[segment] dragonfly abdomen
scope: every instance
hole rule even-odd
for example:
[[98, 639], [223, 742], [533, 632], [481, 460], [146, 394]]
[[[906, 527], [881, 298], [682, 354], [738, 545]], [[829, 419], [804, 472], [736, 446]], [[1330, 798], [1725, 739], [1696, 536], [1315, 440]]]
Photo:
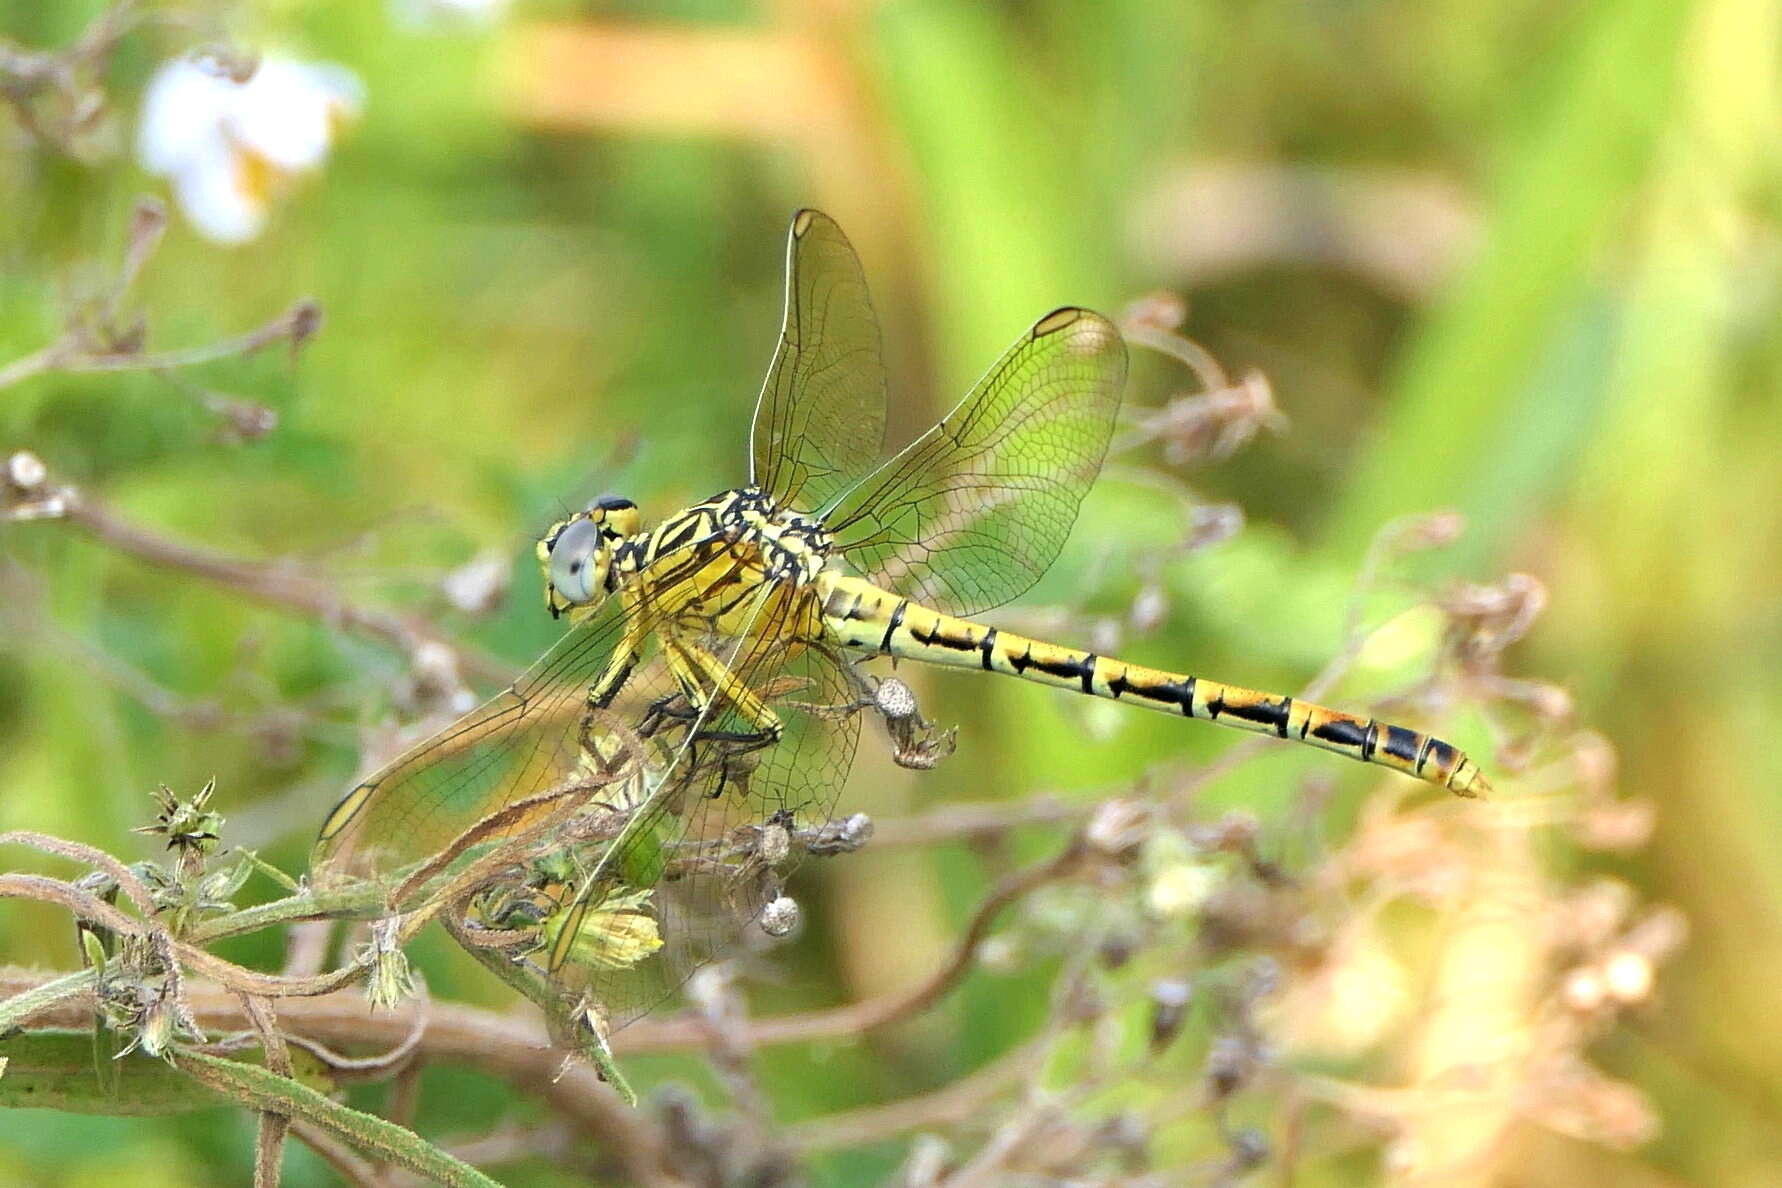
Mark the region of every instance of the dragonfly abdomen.
[[825, 629], [843, 646], [957, 668], [976, 668], [1314, 746], [1357, 760], [1383, 766], [1470, 797], [1487, 794], [1491, 787], [1476, 764], [1454, 745], [1408, 728], [1342, 712], [1304, 700], [1157, 669], [1033, 639], [939, 612], [861, 580], [826, 573], [820, 578]]

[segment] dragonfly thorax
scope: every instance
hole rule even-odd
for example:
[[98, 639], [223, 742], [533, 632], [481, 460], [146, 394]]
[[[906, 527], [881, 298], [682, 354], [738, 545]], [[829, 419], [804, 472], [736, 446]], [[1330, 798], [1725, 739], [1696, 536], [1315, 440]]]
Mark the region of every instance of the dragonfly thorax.
[[706, 504], [715, 507], [723, 535], [758, 548], [765, 578], [804, 584], [814, 579], [826, 564], [833, 543], [820, 520], [778, 505], [771, 497], [752, 485], [721, 493]]
[[718, 547], [744, 559], [759, 580], [799, 585], [813, 581], [826, 565], [832, 543], [820, 520], [782, 507], [755, 486], [729, 489], [673, 515], [644, 531], [634, 502], [605, 496], [588, 509], [552, 527], [540, 541], [537, 550], [544, 577], [546, 604], [553, 616], [590, 610], [636, 575], [669, 556]]

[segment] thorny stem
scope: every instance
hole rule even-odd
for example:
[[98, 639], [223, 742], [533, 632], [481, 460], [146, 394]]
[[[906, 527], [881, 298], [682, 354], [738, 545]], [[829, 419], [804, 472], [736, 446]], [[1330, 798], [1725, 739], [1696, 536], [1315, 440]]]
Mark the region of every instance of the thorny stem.
[[[158, 922], [138, 920], [72, 884], [41, 876], [12, 873], [0, 875], [0, 898], [22, 898], [57, 904], [76, 917], [97, 924], [116, 933], [156, 939], [178, 962], [203, 975], [235, 989], [255, 994], [278, 997], [323, 995], [350, 983], [365, 968], [361, 962], [353, 962], [327, 974], [311, 978], [291, 978], [253, 972], [214, 956], [188, 939], [172, 937]], [[17, 1007], [8, 1003], [0, 1005], [0, 1026]], [[169, 969], [170, 977], [178, 971]]]
[[[622, 1105], [586, 1065], [565, 1065], [544, 1027], [521, 1017], [451, 1004], [409, 1002], [386, 1011], [370, 1012], [359, 995], [339, 995], [281, 1001], [280, 1025], [292, 1040], [324, 1041], [331, 1045], [380, 1045], [409, 1054], [417, 1062], [465, 1062], [541, 1097], [565, 1117], [609, 1141], [617, 1133], [646, 1148], [651, 1129], [646, 1120]], [[0, 973], [0, 993], [10, 993], [6, 1006], [32, 999], [35, 1009], [1, 1017], [0, 1023], [14, 1023], [29, 1018], [40, 1027], [79, 1028], [91, 1023], [90, 1005], [80, 999], [93, 988], [95, 972], [84, 970], [38, 985], [33, 975], [14, 971]], [[250, 1025], [235, 994], [205, 984], [190, 985], [187, 997], [200, 1024], [214, 1031], [237, 1031]], [[623, 1158], [636, 1179], [650, 1179], [638, 1172], [658, 1157], [646, 1151], [635, 1161]]]
[[186, 936], [192, 944], [203, 945], [225, 938], [253, 932], [272, 926], [320, 919], [359, 918], [378, 912], [383, 903], [384, 891], [376, 885], [368, 882], [352, 882], [336, 887], [316, 887], [286, 897], [205, 920], [195, 925]]
[[196, 1080], [234, 1100], [244, 1100], [265, 1112], [286, 1113], [301, 1117], [361, 1149], [428, 1176], [452, 1188], [500, 1188], [495, 1182], [480, 1172], [432, 1146], [405, 1128], [340, 1104], [305, 1085], [262, 1068], [189, 1050], [178, 1051], [173, 1063]]
[[[558, 1122], [546, 1125], [525, 1127], [508, 1125], [490, 1132], [462, 1138], [444, 1138], [436, 1144], [459, 1159], [479, 1167], [538, 1160], [557, 1162], [572, 1154], [581, 1138], [573, 1128]], [[387, 1176], [375, 1184], [403, 1188], [418, 1182], [410, 1174], [404, 1173], [394, 1177]]]
[[[1067, 876], [1081, 856], [1081, 844], [1074, 839], [1055, 858], [1004, 877], [979, 904], [950, 957], [923, 982], [907, 990], [831, 1010], [744, 1022], [743, 1041], [753, 1046], [798, 1042], [876, 1029], [918, 1013], [947, 993], [968, 972], [978, 946], [1001, 911], [1045, 884]], [[289, 999], [324, 996], [350, 982], [362, 969], [356, 963], [318, 977], [291, 978], [249, 972], [194, 947], [220, 938], [320, 914], [315, 901], [327, 894], [311, 892], [201, 923], [184, 942], [175, 942], [176, 952], [199, 974], [246, 992]], [[35, 876], [0, 875], [0, 895], [25, 894], [32, 898], [51, 899], [122, 933], [140, 930], [138, 922], [65, 884]], [[641, 1020], [615, 1036], [615, 1047], [621, 1054], [704, 1047], [709, 1035], [699, 1020]], [[0, 1004], [0, 1026], [16, 1024], [92, 988], [92, 971], [83, 971], [21, 990]], [[377, 903], [375, 887], [363, 886], [349, 898], [337, 893], [331, 898], [336, 909], [345, 901], [361, 908]], [[518, 978], [524, 975], [495, 953], [487, 965], [501, 974], [503, 965]], [[287, 1001], [282, 1010], [288, 1024], [298, 1003]], [[538, 986], [515, 986], [533, 998]], [[242, 925], [248, 915], [256, 919], [251, 927]], [[87, 902], [76, 904], [69, 893]]]
[[155, 909], [147, 889], [129, 867], [108, 853], [93, 847], [33, 831], [17, 830], [0, 833], [0, 845], [25, 845], [45, 853], [67, 858], [102, 871], [112, 878], [137, 911], [145, 915], [152, 915]]
[[[267, 1070], [281, 1077], [289, 1078], [294, 1074], [288, 1046], [279, 1028], [271, 1000], [238, 991], [237, 996], [250, 1020], [261, 1043]], [[255, 1173], [255, 1188], [277, 1188], [280, 1180], [283, 1147], [290, 1124], [290, 1114], [264, 1109], [259, 1115], [256, 1138]]]
[[[28, 984], [7, 995], [0, 1003], [0, 1035], [6, 1034], [28, 1022], [55, 1011], [69, 1001], [92, 992], [98, 981], [98, 971], [92, 968], [84, 968], [43, 981]], [[81, 1019], [69, 1025], [78, 1025], [86, 1020], [84, 1010]]]

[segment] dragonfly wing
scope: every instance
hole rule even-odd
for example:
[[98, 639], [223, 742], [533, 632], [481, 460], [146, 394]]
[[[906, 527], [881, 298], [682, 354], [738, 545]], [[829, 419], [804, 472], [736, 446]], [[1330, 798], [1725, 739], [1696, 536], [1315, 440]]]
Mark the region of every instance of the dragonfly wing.
[[[648, 1012], [699, 966], [727, 949], [770, 900], [797, 850], [774, 843], [769, 826], [796, 828], [825, 824], [852, 758], [857, 730], [853, 687], [829, 654], [796, 638], [810, 593], [764, 582], [746, 628], [733, 634], [694, 631], [657, 607], [678, 605], [675, 583], [689, 574], [711, 575], [715, 551], [695, 548], [663, 559], [637, 577], [632, 598], [612, 601], [568, 634], [504, 692], [362, 781], [336, 807], [323, 827], [312, 865], [319, 877], [372, 874], [391, 882], [418, 869], [428, 873], [397, 907], [409, 911], [448, 873], [457, 874], [511, 839], [491, 868], [451, 892], [467, 902], [473, 924], [531, 938], [527, 953], [564, 989], [589, 993], [616, 1026]], [[616, 671], [623, 673], [600, 707], [589, 706], [588, 690]], [[762, 736], [762, 707], [780, 724], [777, 739]]]
[[[757, 696], [781, 726], [777, 741], [763, 745], [749, 739], [759, 726], [727, 697], [717, 697], [679, 734], [673, 763], [657, 777], [624, 834], [599, 857], [578, 888], [578, 903], [546, 961], [557, 981], [588, 991], [615, 1028], [642, 1016], [672, 993], [694, 969], [733, 950], [777, 894], [799, 854], [791, 833], [826, 825], [853, 758], [858, 730], [855, 688], [832, 652], [793, 639], [790, 629], [798, 615], [793, 598], [769, 597], [745, 636], [709, 634], [685, 643], [721, 660], [727, 680]], [[644, 961], [613, 961], [629, 942], [637, 922], [628, 900], [645, 884], [650, 888], [647, 910], [661, 948]]]
[[[613, 663], [623, 640], [639, 635], [641, 608], [624, 606], [615, 598], [587, 621], [573, 628], [508, 688], [361, 781], [332, 810], [322, 827], [311, 862], [318, 874], [380, 875], [439, 852], [474, 826], [573, 777], [581, 760], [577, 726], [587, 711], [587, 690]], [[523, 814], [501, 832], [520, 833], [529, 822]]]
[[858, 258], [842, 231], [829, 216], [808, 208], [794, 215], [787, 241], [787, 277], [782, 330], [777, 349], [759, 397], [751, 433], [752, 481], [784, 505], [810, 511], [823, 509], [878, 462], [883, 443], [886, 388], [879, 329]]
[[[664, 673], [652, 690], [635, 670], [669, 616], [662, 608], [676, 606], [688, 583], [710, 577], [711, 547], [692, 545], [665, 553], [630, 580], [638, 595], [611, 598], [570, 630], [508, 688], [365, 778], [334, 807], [322, 826], [311, 862], [317, 874], [381, 875], [437, 854], [474, 827], [500, 821], [487, 837], [516, 836], [553, 808], [545, 799], [553, 788], [600, 782], [587, 776], [590, 756], [584, 740], [591, 722], [622, 726], [627, 706], [675, 692], [672, 678]], [[609, 707], [594, 714], [588, 703], [590, 690], [604, 678], [614, 686]], [[540, 801], [535, 813], [515, 808]]]
[[1082, 499], [1101, 467], [1118, 409], [1127, 369], [1126, 348], [1115, 326], [1102, 316], [1076, 307], [1056, 310], [1035, 323], [941, 421], [845, 496], [829, 520], [838, 550], [869, 579], [948, 613], [969, 616], [1016, 598], [1042, 575], [1064, 545]]

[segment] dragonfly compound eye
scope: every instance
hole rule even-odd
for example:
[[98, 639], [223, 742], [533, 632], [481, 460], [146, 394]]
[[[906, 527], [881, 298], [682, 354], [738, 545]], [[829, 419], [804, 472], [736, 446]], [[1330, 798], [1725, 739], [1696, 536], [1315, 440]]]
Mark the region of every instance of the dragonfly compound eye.
[[590, 602], [604, 579], [605, 560], [603, 535], [599, 525], [589, 519], [576, 519], [562, 530], [551, 545], [548, 567], [548, 578], [553, 589], [571, 605]]

